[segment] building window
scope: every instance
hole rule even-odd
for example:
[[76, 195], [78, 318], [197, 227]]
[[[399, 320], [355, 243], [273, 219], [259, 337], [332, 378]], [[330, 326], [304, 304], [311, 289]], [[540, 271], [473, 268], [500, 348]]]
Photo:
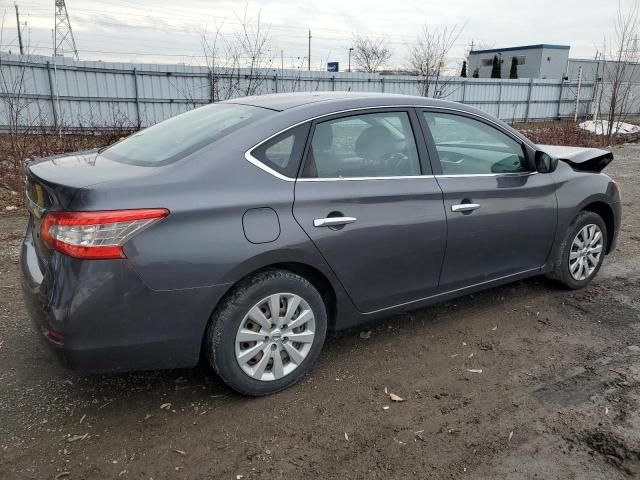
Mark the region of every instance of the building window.
[[526, 63], [526, 56], [524, 55], [519, 55], [521, 56], [516, 56], [517, 60], [517, 64], [520, 65], [525, 65]]

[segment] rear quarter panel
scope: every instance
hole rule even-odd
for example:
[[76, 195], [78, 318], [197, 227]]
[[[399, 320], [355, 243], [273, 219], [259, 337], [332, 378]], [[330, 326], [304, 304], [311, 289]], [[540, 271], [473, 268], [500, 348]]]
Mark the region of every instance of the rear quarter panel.
[[[166, 219], [131, 239], [125, 246], [124, 250], [134, 270], [148, 287], [155, 291], [172, 291], [225, 285], [227, 290], [244, 277], [258, 270], [278, 263], [293, 262], [310, 266], [321, 272], [330, 281], [345, 319], [352, 316], [353, 307], [342, 287], [323, 258], [293, 217], [292, 210], [295, 182], [276, 178], [246, 161], [242, 150], [228, 148], [217, 152], [201, 151], [196, 159], [186, 159], [167, 168], [162, 174], [152, 173], [146, 181], [107, 183], [84, 188], [74, 199], [74, 208], [78, 210], [145, 208], [167, 208], [171, 213]], [[277, 216], [279, 235], [272, 241], [257, 243], [248, 240], [243, 224], [243, 218], [248, 210], [270, 208]], [[220, 299], [212, 298], [211, 311]]]

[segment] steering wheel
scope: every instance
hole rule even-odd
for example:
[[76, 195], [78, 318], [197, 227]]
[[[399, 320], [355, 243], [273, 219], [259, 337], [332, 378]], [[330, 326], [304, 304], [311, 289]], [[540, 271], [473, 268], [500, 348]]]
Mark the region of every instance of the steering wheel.
[[393, 152], [386, 156], [382, 161], [384, 164], [386, 170], [394, 171], [398, 169], [402, 166], [407, 164], [409, 159], [407, 155], [402, 152]]

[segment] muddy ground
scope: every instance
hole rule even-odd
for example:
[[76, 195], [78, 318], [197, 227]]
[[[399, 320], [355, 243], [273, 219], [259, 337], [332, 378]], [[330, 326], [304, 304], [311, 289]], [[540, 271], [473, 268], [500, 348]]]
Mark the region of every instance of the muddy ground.
[[[26, 218], [7, 211], [0, 218], [0, 478], [5, 480], [70, 478], [191, 479], [317, 478], [366, 479], [424, 478], [435, 479], [615, 479], [640, 478], [640, 181], [640, 145], [618, 147], [616, 161], [607, 171], [623, 185], [624, 219], [618, 251], [608, 257], [598, 278], [589, 288], [576, 292], [558, 291], [542, 279], [527, 280], [331, 336], [317, 366], [300, 384], [280, 394], [260, 399], [243, 398], [228, 390], [207, 368], [97, 376], [77, 375], [66, 370], [39, 344], [26, 316], [19, 289], [18, 254]], [[401, 403], [391, 403], [384, 389], [407, 399]]]

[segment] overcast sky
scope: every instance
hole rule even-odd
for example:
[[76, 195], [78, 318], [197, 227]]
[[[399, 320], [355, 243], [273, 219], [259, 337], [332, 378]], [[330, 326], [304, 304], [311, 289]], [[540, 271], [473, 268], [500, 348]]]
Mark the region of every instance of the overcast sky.
[[[451, 54], [450, 65], [459, 63], [471, 42], [497, 48], [509, 46], [545, 43], [570, 45], [572, 58], [592, 58], [606, 35], [611, 36], [617, 8], [617, 0], [385, 0], [325, 0], [299, 1], [263, 0], [248, 2], [249, 16], [254, 20], [260, 13], [262, 25], [269, 28], [271, 49], [279, 67], [281, 50], [284, 56], [285, 68], [301, 64], [307, 53], [307, 29], [312, 30], [311, 65], [318, 69], [328, 61], [340, 61], [342, 71], [346, 68], [348, 49], [354, 34], [387, 38], [394, 53], [389, 67], [404, 66], [406, 46], [420, 31], [424, 22], [433, 27], [464, 26], [462, 32]], [[171, 63], [202, 63], [201, 33], [205, 29], [214, 30], [216, 25], [224, 24], [223, 31], [228, 33], [237, 27], [237, 15], [242, 16], [246, 2], [230, 0], [207, 1], [203, 0], [67, 0], [67, 7], [81, 59]], [[22, 20], [27, 22], [28, 42], [35, 53], [50, 54], [54, 14], [54, 0], [17, 0]], [[5, 11], [2, 50], [17, 52], [17, 32], [13, 0], [0, 0], [0, 12]]]

